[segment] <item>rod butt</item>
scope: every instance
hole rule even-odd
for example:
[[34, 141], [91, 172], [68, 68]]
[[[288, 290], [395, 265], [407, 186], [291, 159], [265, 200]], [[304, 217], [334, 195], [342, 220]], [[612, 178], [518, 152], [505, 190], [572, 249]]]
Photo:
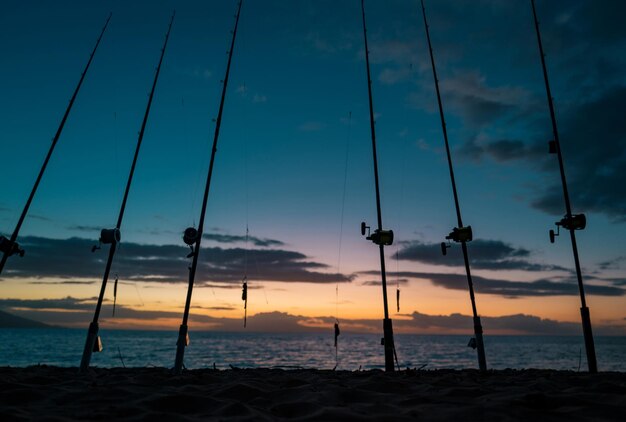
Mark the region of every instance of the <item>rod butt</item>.
[[184, 357], [185, 348], [187, 344], [188, 334], [188, 327], [185, 323], [180, 326], [179, 333], [177, 343], [177, 348], [174, 367], [173, 372], [176, 376], [182, 373]]
[[385, 372], [392, 372], [395, 370], [394, 357], [394, 350], [395, 348], [394, 341], [392, 324], [392, 320], [386, 317], [383, 321], [383, 335], [384, 333], [383, 341], [385, 357]]
[[97, 322], [91, 322], [88, 331], [84, 349], [79, 369], [79, 373], [85, 372], [89, 367], [91, 358], [94, 348], [95, 343], [98, 336], [99, 326]]
[[479, 367], [480, 371], [486, 371], [487, 367], [485, 351], [483, 337], [483, 333], [481, 321], [479, 316], [476, 316], [473, 318], [474, 322], [474, 330], [476, 341], [478, 359]]
[[598, 373], [596, 355], [591, 323], [589, 308], [585, 306], [580, 308], [582, 320], [584, 338], [587, 358], [589, 373]]

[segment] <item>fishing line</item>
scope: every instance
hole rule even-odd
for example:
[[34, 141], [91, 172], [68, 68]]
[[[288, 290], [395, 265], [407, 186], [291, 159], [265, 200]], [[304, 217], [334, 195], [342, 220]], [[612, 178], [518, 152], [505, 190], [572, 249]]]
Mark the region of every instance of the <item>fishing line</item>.
[[[352, 129], [352, 112], [350, 111], [348, 115], [348, 133], [346, 139], [346, 149], [344, 161], [344, 170], [342, 199], [341, 203], [340, 224], [338, 251], [337, 272], [337, 278], [341, 273], [341, 252], [342, 246], [343, 228], [345, 209], [345, 202], [347, 187], [348, 164], [349, 160], [349, 152]], [[337, 281], [335, 291], [336, 295], [335, 302], [335, 311], [334, 338], [335, 356], [336, 364], [334, 370], [337, 367], [339, 362], [338, 357], [338, 336], [340, 335], [338, 307], [339, 303], [339, 281]]]
[[[401, 164], [400, 183], [400, 204], [398, 208], [398, 225], [402, 224], [405, 207], [405, 198], [404, 193], [405, 189], [406, 169], [406, 164], [408, 153], [408, 142], [405, 141], [403, 144]], [[400, 298], [401, 294], [400, 287], [400, 277], [399, 254], [401, 242], [400, 236], [396, 236], [396, 251], [395, 255], [396, 261], [396, 297], [397, 313], [400, 313]], [[404, 122], [408, 120], [407, 107], [404, 107]], [[409, 73], [413, 74], [413, 64], [409, 63]], [[408, 135], [408, 129], [407, 131], [407, 137]]]
[[134, 285], [142, 307], [146, 305], [145, 304], [140, 294], [138, 286], [136, 283], [133, 283], [133, 285]]

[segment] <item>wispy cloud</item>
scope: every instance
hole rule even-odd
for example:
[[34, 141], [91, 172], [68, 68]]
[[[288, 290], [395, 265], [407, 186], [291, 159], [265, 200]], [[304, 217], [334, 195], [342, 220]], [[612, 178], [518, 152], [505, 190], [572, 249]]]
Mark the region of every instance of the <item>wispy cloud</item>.
[[317, 132], [323, 130], [326, 126], [326, 124], [322, 122], [314, 121], [307, 121], [309, 122], [305, 122], [298, 126], [298, 130], [305, 132]]

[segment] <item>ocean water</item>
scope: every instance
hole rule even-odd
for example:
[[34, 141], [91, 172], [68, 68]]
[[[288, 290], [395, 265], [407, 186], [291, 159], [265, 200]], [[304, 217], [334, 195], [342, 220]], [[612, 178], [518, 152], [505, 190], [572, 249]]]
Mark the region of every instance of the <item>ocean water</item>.
[[[332, 332], [326, 334], [277, 334], [192, 332], [190, 344], [185, 352], [185, 367], [192, 368], [216, 367], [222, 370], [231, 366], [245, 368], [266, 367], [333, 369], [337, 364], [337, 369], [348, 370], [384, 368], [384, 357], [379, 335], [365, 334], [342, 334], [339, 338], [338, 354], [336, 358]], [[570, 336], [485, 336], [485, 344], [488, 366], [493, 369], [517, 368], [536, 368], [586, 371], [587, 367], [582, 337]], [[67, 329], [0, 329], [0, 366], [21, 367], [40, 364], [74, 367], [79, 365], [87, 330]], [[104, 351], [93, 355], [92, 366], [105, 367], [143, 367], [148, 366], [173, 367], [178, 331], [142, 331], [100, 330]], [[454, 369], [477, 368], [476, 352], [467, 346], [469, 336], [428, 335], [399, 335], [395, 336], [399, 363], [402, 368], [423, 366], [427, 369]], [[599, 371], [626, 371], [626, 337], [596, 337], [595, 342]]]

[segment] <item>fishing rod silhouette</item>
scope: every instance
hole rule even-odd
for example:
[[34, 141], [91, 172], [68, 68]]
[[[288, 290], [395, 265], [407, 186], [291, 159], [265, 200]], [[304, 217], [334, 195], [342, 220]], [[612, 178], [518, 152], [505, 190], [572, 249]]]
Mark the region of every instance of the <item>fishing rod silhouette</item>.
[[564, 199], [566, 214], [560, 221], [556, 222], [557, 231], [549, 230], [549, 238], [551, 243], [555, 243], [555, 237], [559, 236], [561, 227], [569, 231], [571, 242], [580, 297], [581, 303], [580, 311], [589, 372], [592, 373], [597, 373], [597, 362], [591, 322], [589, 308], [587, 307], [580, 263], [575, 234], [576, 231], [585, 229], [586, 225], [586, 216], [583, 214], [572, 214], [571, 204], [569, 196], [562, 155], [554, 108], [553, 99], [550, 88], [545, 58], [535, 5], [535, 1], [531, 0], [531, 4], [538, 43], [549, 109], [554, 139], [549, 142], [549, 153], [557, 155], [558, 160]]
[[56, 132], [51, 145], [25, 205], [19, 218], [15, 228], [10, 237], [0, 236], [0, 251], [2, 254], [0, 261], [0, 276], [9, 257], [14, 255], [25, 256], [25, 251], [17, 242], [18, 235], [39, 185], [57, 143], [60, 137], [70, 112], [97, 50], [110, 21], [113, 13], [110, 13], [90, 55], [87, 63], [83, 71]]
[[369, 59], [365, 13], [364, 0], [361, 0], [365, 55], [367, 74], [370, 124], [373, 156], [377, 217], [377, 228], [370, 234], [370, 227], [364, 222], [361, 223], [361, 234], [365, 236], [367, 230], [367, 235], [366, 239], [371, 241], [379, 247], [381, 273], [383, 296], [384, 317], [383, 322], [383, 337], [380, 341], [384, 347], [385, 365], [385, 371], [394, 372], [394, 357], [397, 364], [397, 359], [393, 335], [392, 321], [389, 317], [387, 293], [386, 272], [385, 265], [384, 246], [393, 244], [393, 230], [383, 230], [378, 170], [374, 115], [372, 91], [372, 86]]
[[174, 374], [178, 374], [182, 373], [185, 348], [189, 343], [188, 323], [191, 301], [198, 261], [206, 211], [210, 186], [220, 130], [225, 99], [238, 25], [243, 0], [240, 0], [238, 4], [230, 48], [228, 52], [228, 58], [222, 90], [219, 108], [217, 116], [210, 162], [208, 170], [198, 228], [190, 227], [185, 230], [183, 237], [183, 242], [190, 247], [191, 251], [187, 257], [192, 258], [192, 262], [189, 268], [189, 280], [184, 312], [178, 335], [175, 362], [173, 370]]
[[175, 16], [175, 12], [173, 12], [168, 27], [149, 97], [138, 138], [137, 144], [126, 185], [124, 194], [117, 221], [116, 227], [112, 229], [102, 229], [98, 245], [92, 248], [92, 253], [99, 249], [103, 244], [110, 245], [109, 253], [104, 273], [101, 287], [93, 319], [89, 326], [88, 332], [79, 369], [79, 373], [88, 370], [93, 351], [98, 352], [102, 351], [102, 343], [98, 334], [99, 328], [98, 321], [109, 275], [117, 246], [121, 239], [121, 234], [120, 230], [131, 185], [137, 161], [152, 103], [161, 67]]
[[447, 249], [451, 247], [450, 240], [461, 244], [469, 291], [473, 315], [474, 329], [474, 338], [470, 339], [468, 346], [477, 350], [478, 363], [480, 371], [487, 371], [487, 366], [483, 338], [483, 331], [480, 317], [477, 312], [473, 283], [470, 267], [467, 244], [473, 240], [473, 235], [471, 226], [464, 226], [463, 224], [455, 179], [444, 114], [436, 68], [427, 19], [423, 0], [421, 0], [422, 11], [434, 79], [441, 123], [446, 151], [449, 170], [454, 199], [458, 226], [453, 228], [451, 233], [445, 237], [449, 243], [441, 242], [441, 250], [443, 255], [447, 255]]

